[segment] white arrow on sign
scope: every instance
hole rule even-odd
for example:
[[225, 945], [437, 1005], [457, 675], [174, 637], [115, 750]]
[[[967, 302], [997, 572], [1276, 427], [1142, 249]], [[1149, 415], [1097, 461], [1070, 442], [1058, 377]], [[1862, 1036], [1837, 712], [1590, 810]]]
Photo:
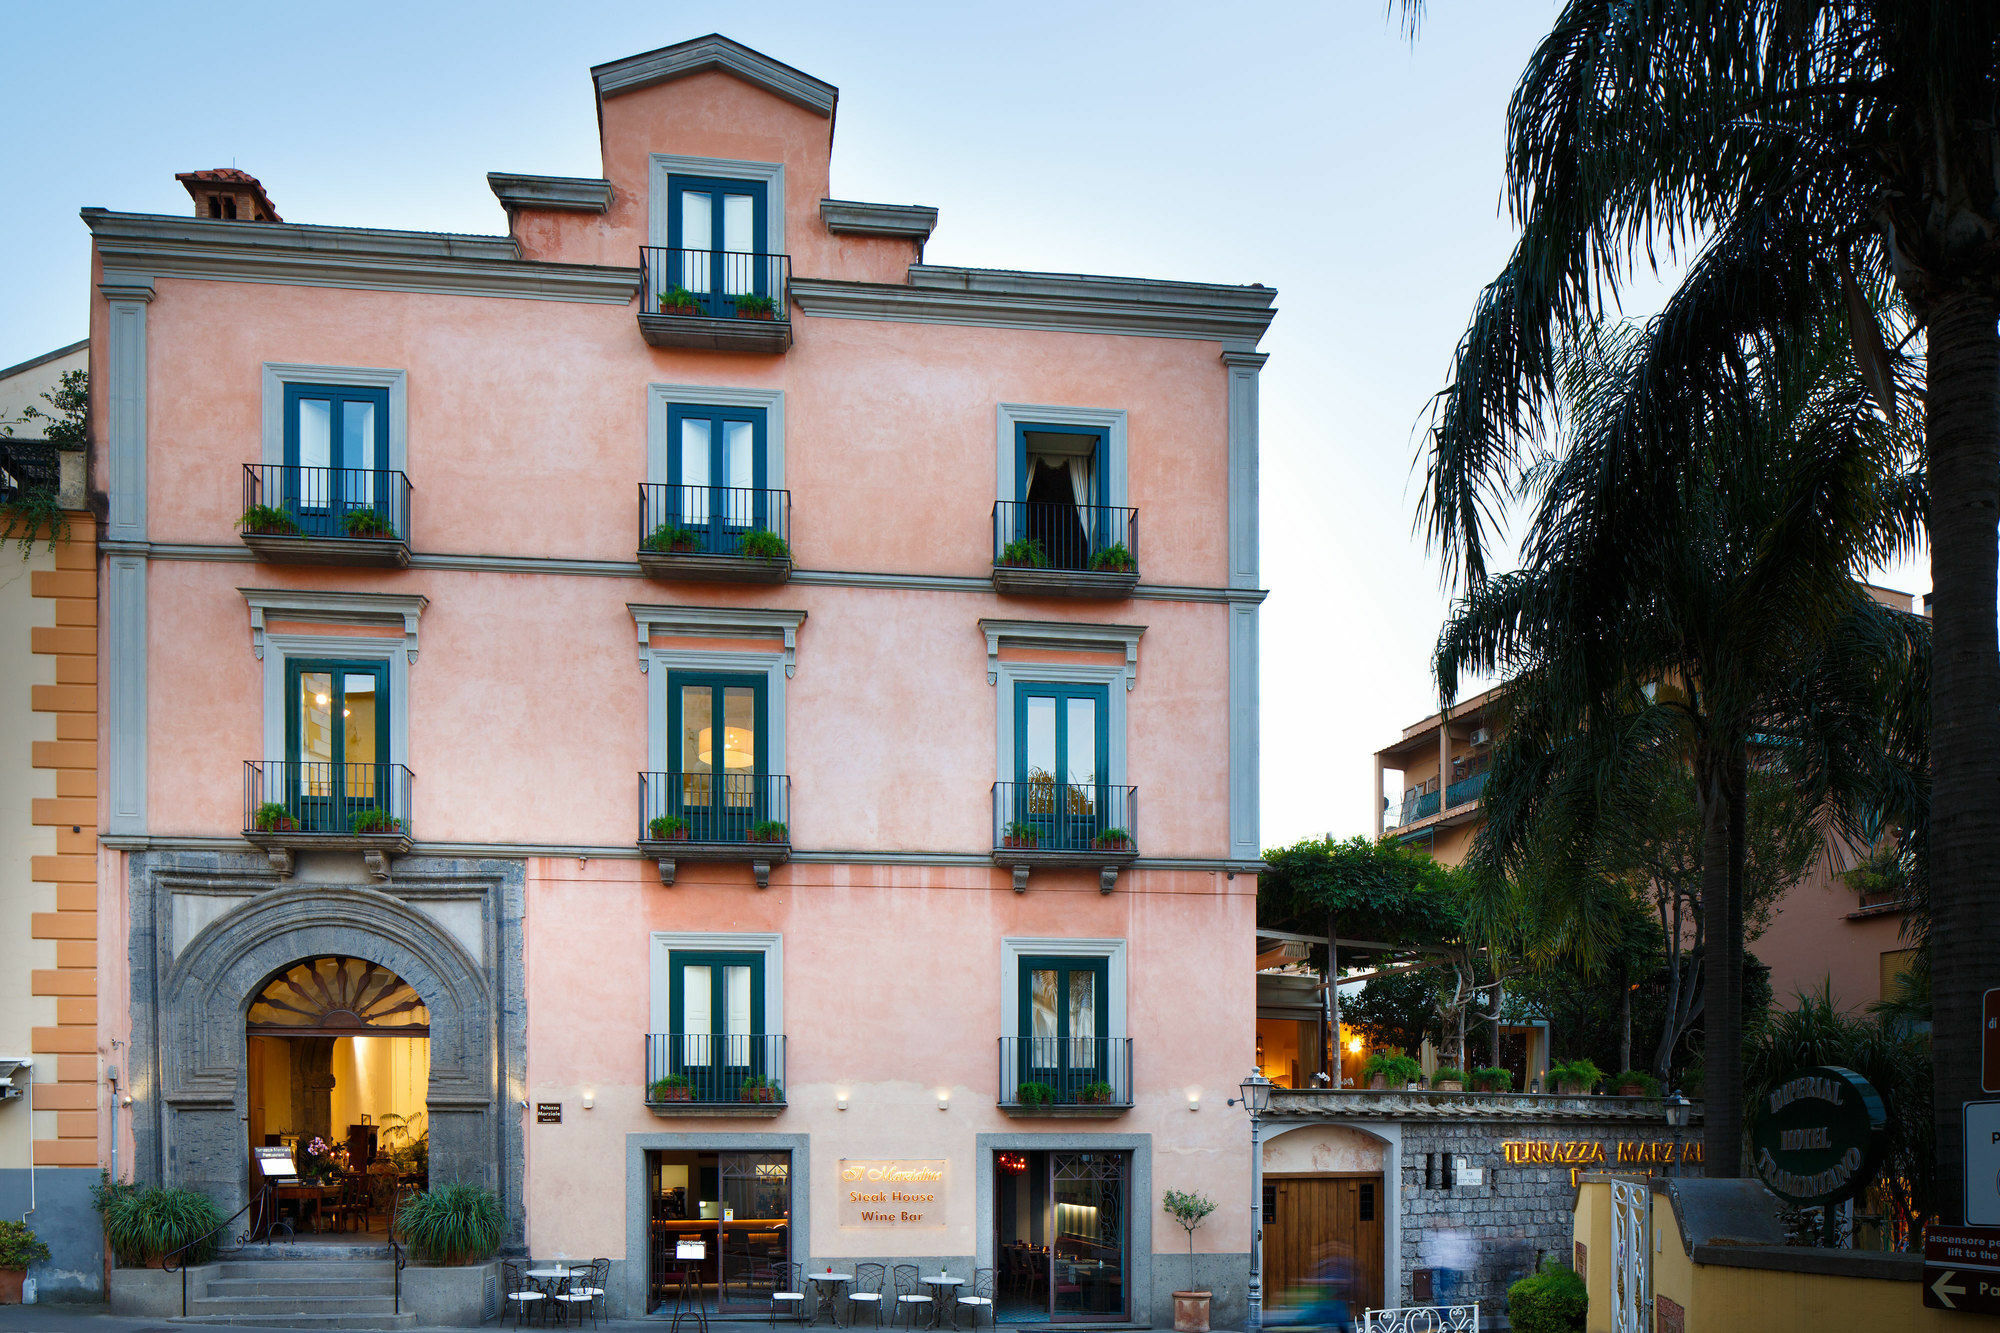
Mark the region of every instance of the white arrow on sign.
[[1958, 1285], [1946, 1286], [1956, 1275], [1956, 1270], [1944, 1270], [1930, 1288], [1947, 1309], [1955, 1309], [1959, 1307], [1949, 1298], [1966, 1294], [1966, 1288]]

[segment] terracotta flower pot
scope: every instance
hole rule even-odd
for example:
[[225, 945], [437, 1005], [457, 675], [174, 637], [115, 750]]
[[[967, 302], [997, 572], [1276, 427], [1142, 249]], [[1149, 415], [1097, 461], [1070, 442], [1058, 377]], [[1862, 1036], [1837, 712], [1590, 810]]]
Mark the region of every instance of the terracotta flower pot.
[[1435, 1084], [1435, 1090], [1449, 1092], [1460, 1092], [1464, 1090], [1463, 1082], [1448, 1080]]
[[659, 1090], [659, 1100], [666, 1102], [692, 1102], [692, 1089], [688, 1087], [670, 1087]]
[[1588, 1095], [1589, 1089], [1581, 1084], [1569, 1082], [1559, 1082], [1557, 1086], [1558, 1095], [1573, 1096]]
[[1210, 1327], [1210, 1309], [1211, 1293], [1207, 1291], [1175, 1291], [1173, 1295], [1174, 1305], [1174, 1327], [1177, 1333], [1207, 1333]]
[[23, 1283], [26, 1275], [26, 1270], [8, 1269], [0, 1269], [0, 1305], [17, 1305], [21, 1303]]
[[1032, 849], [1038, 847], [1038, 840], [1024, 838], [1008, 834], [1003, 841], [1003, 845], [1008, 848], [1025, 849]]
[[1614, 1094], [1620, 1096], [1633, 1097], [1646, 1096], [1647, 1092], [1643, 1085], [1635, 1084], [1620, 1084], [1614, 1090]]
[[738, 317], [743, 318], [770, 321], [775, 320], [775, 311], [738, 311]]
[[1386, 1075], [1378, 1074], [1372, 1077], [1369, 1081], [1368, 1086], [1370, 1090], [1387, 1090], [1388, 1085]]

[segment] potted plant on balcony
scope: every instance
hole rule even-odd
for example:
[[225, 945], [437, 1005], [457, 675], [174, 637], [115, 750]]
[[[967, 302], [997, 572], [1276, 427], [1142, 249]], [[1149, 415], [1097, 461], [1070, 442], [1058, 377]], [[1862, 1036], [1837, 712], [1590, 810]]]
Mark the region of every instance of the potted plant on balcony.
[[1094, 553], [1089, 560], [1089, 568], [1095, 572], [1126, 574], [1134, 572], [1136, 568], [1136, 559], [1124, 543], [1120, 542], [1108, 546]]
[[783, 843], [788, 841], [789, 835], [787, 823], [770, 819], [753, 823], [748, 832], [749, 841], [764, 843]]
[[1032, 825], [1019, 821], [1012, 821], [1005, 826], [1003, 837], [1003, 846], [1007, 848], [1022, 849], [1032, 849], [1039, 846], [1039, 831]]
[[1661, 1085], [1658, 1079], [1646, 1072], [1634, 1070], [1624, 1070], [1610, 1078], [1611, 1091], [1618, 1096], [1657, 1097], [1661, 1094]]
[[0, 1221], [0, 1305], [20, 1304], [27, 1269], [33, 1264], [50, 1261], [51, 1253], [46, 1245], [25, 1222], [8, 1219]]
[[239, 530], [252, 535], [287, 536], [301, 536], [301, 531], [293, 515], [283, 508], [262, 504], [254, 504], [245, 509], [237, 522]]
[[342, 519], [342, 531], [346, 537], [365, 539], [393, 539], [397, 534], [386, 516], [372, 507], [349, 511]]
[[686, 818], [675, 815], [662, 815], [651, 818], [648, 823], [648, 833], [651, 841], [685, 841], [689, 838], [690, 825]]
[[744, 1078], [739, 1086], [739, 1102], [754, 1104], [776, 1104], [782, 1102], [782, 1090], [776, 1083], [757, 1075], [749, 1075]]
[[355, 813], [350, 822], [350, 832], [356, 836], [400, 834], [403, 830], [402, 820], [380, 809], [370, 809]]
[[1030, 1107], [1042, 1107], [1052, 1105], [1055, 1100], [1055, 1090], [1051, 1085], [1037, 1081], [1023, 1081], [1017, 1085], [1016, 1100], [1020, 1105]]
[[774, 560], [788, 560], [792, 557], [788, 544], [774, 532], [760, 527], [744, 531], [738, 543], [739, 553], [745, 557]]
[[1449, 1092], [1463, 1091], [1466, 1080], [1464, 1071], [1454, 1067], [1440, 1067], [1432, 1077], [1431, 1084], [1433, 1090]]
[[691, 1102], [693, 1093], [692, 1082], [688, 1075], [673, 1072], [649, 1084], [647, 1091], [647, 1101], [657, 1103]]
[[672, 315], [699, 315], [702, 311], [701, 300], [696, 294], [682, 286], [677, 285], [659, 294], [660, 313]]
[[1472, 1071], [1471, 1078], [1471, 1085], [1474, 1092], [1504, 1093], [1511, 1090], [1514, 1076], [1511, 1070], [1496, 1066], [1479, 1068]]
[[1002, 550], [999, 563], [1005, 566], [1027, 568], [1048, 568], [1050, 563], [1047, 553], [1041, 542], [1037, 539], [1022, 537], [1007, 542]]
[[1115, 1091], [1107, 1081], [1093, 1081], [1083, 1085], [1077, 1090], [1076, 1099], [1079, 1104], [1090, 1105], [1107, 1105], [1111, 1103]]
[[1193, 1289], [1196, 1280], [1193, 1241], [1194, 1232], [1217, 1206], [1213, 1201], [1198, 1192], [1184, 1192], [1169, 1190], [1162, 1195], [1163, 1209], [1187, 1232], [1189, 1252], [1190, 1289], [1173, 1292], [1175, 1333], [1206, 1333], [1209, 1327], [1211, 1291]]
[[1370, 1089], [1376, 1090], [1401, 1089], [1423, 1080], [1420, 1062], [1392, 1048], [1370, 1054], [1363, 1068], [1363, 1077]]
[[678, 554], [699, 552], [705, 544], [703, 534], [670, 521], [660, 525], [641, 542], [642, 549], [652, 552]]
[[1552, 1065], [1547, 1072], [1547, 1082], [1564, 1095], [1589, 1095], [1603, 1079], [1603, 1072], [1585, 1057]]
[[253, 819], [253, 828], [259, 832], [287, 832], [297, 830], [296, 820], [284, 804], [277, 802], [264, 802], [257, 807]]
[[1132, 851], [1133, 844], [1130, 834], [1122, 828], [1112, 827], [1099, 832], [1093, 839], [1093, 844], [1098, 850], [1113, 851]]
[[776, 304], [769, 296], [751, 293], [739, 295], [734, 298], [735, 313], [738, 317], [771, 320], [776, 318]]

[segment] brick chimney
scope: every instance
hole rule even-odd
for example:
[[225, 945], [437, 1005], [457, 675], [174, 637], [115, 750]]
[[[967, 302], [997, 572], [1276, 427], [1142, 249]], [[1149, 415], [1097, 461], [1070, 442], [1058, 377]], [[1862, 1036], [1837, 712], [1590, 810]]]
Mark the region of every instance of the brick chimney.
[[196, 216], [211, 219], [274, 222], [282, 221], [259, 181], [247, 173], [234, 168], [219, 168], [177, 174], [176, 179], [185, 185], [194, 202]]

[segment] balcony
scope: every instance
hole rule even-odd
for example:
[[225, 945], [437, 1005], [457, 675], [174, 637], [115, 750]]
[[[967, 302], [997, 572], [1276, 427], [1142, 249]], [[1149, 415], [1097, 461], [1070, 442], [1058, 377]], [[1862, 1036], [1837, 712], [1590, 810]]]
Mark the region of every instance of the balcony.
[[642, 282], [638, 320], [642, 336], [652, 346], [754, 353], [784, 353], [792, 344], [789, 292], [789, 255], [643, 247], [641, 251]]
[[639, 488], [639, 534], [637, 559], [644, 575], [669, 582], [731, 582], [777, 584], [789, 580], [793, 565], [789, 543], [790, 491], [686, 485], [641, 484]]
[[993, 509], [992, 579], [995, 590], [1004, 594], [1108, 600], [1130, 598], [1138, 582], [1136, 508], [1036, 502], [999, 501]]
[[785, 1036], [777, 1034], [725, 1035], [706, 1033], [664, 1033], [645, 1036], [645, 1105], [662, 1117], [696, 1116], [775, 1117], [785, 1110]]
[[284, 464], [245, 464], [243, 482], [243, 510], [239, 523], [243, 541], [261, 561], [278, 564], [402, 568], [409, 566], [411, 484], [402, 471], [293, 466]]
[[768, 887], [771, 866], [789, 861], [789, 777], [783, 774], [654, 772], [641, 774], [638, 845], [643, 854], [657, 860], [662, 884], [673, 885], [679, 864], [694, 862], [735, 862], [751, 866], [758, 888]]
[[1000, 1037], [999, 1042], [998, 1108], [1013, 1118], [1114, 1118], [1133, 1106], [1132, 1055], [1130, 1038]]
[[1120, 869], [1136, 860], [1136, 787], [1105, 784], [1058, 784], [1049, 779], [1024, 782], [998, 782], [993, 785], [993, 863], [1012, 869], [1015, 892], [1025, 892], [1030, 871], [1037, 868], [1095, 869], [1099, 872], [1101, 893], [1111, 893]]
[[292, 873], [294, 855], [301, 851], [358, 851], [376, 878], [388, 878], [388, 856], [410, 852], [412, 845], [409, 816], [412, 775], [404, 764], [279, 761], [247, 761], [243, 838], [264, 850], [281, 875]]

